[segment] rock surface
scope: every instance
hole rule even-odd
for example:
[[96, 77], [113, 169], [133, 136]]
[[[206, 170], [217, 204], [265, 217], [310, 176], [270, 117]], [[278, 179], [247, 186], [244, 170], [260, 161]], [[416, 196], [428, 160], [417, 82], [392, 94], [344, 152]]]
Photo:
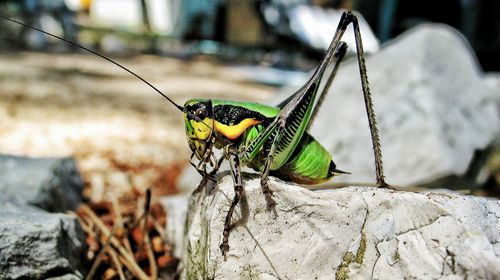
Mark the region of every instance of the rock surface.
[[191, 198], [187, 224], [187, 249], [184, 261], [184, 279], [404, 279], [495, 279], [500, 273], [500, 204], [498, 200], [452, 194], [417, 193], [385, 190], [367, 187], [351, 187], [335, 190], [313, 192], [297, 186], [285, 184], [272, 179], [270, 186], [274, 193], [276, 216], [267, 210], [258, 179], [254, 177], [244, 182], [246, 195], [241, 207], [237, 207], [233, 219], [238, 224], [230, 234], [228, 259], [224, 261], [219, 248], [225, 216], [234, 193], [230, 175], [221, 179], [217, 188], [207, 188]]
[[[480, 71], [475, 56], [463, 38], [455, 30], [443, 25], [422, 25], [398, 38], [378, 53], [367, 58], [367, 70], [381, 137], [385, 171], [389, 183], [399, 185], [424, 184], [449, 176], [462, 176], [467, 171], [476, 150], [481, 150], [491, 143], [500, 130], [499, 114], [492, 99], [492, 88], [487, 84]], [[332, 154], [338, 168], [351, 172], [351, 175], [335, 178], [335, 182], [374, 182], [374, 169], [372, 148], [362, 93], [358, 67], [354, 58], [342, 64], [313, 126], [311, 132]], [[288, 89], [285, 95], [276, 97], [275, 105], [297, 89]], [[465, 186], [456, 185], [453, 187], [472, 187], [469, 183]]]
[[81, 201], [81, 195], [83, 184], [74, 160], [70, 158], [34, 158], [0, 155], [0, 222], [0, 279], [82, 279], [82, 262], [84, 258], [85, 238], [83, 231], [76, 217], [62, 214], [47, 213], [46, 211], [64, 211], [76, 208]]
[[77, 168], [75, 161], [71, 158], [33, 158], [3, 155], [0, 155], [0, 192], [5, 200], [8, 200], [14, 204], [19, 205], [31, 205], [36, 206], [51, 212], [59, 212], [76, 209], [81, 200], [81, 195], [84, 185]]
[[56, 214], [44, 213], [40, 211], [24, 212], [12, 206], [6, 208], [2, 205], [0, 209], [0, 279], [45, 279], [49, 277], [65, 277], [59, 279], [81, 279], [82, 260], [84, 259], [84, 234], [76, 217], [62, 214]]
[[161, 198], [161, 202], [166, 212], [167, 218], [166, 229], [166, 235], [167, 239], [172, 246], [174, 246], [173, 250], [174, 256], [182, 256], [184, 252], [183, 247], [184, 235], [186, 218], [187, 214], [189, 198], [187, 194], [179, 194], [181, 195], [167, 196]]

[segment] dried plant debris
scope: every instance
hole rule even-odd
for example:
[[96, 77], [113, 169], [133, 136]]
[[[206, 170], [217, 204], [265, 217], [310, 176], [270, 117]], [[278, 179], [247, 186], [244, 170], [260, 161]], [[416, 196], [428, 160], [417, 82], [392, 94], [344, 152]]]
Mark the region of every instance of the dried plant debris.
[[154, 195], [169, 195], [177, 193], [176, 182], [181, 170], [187, 165], [187, 160], [156, 163], [145, 157], [138, 159], [133, 159], [108, 152], [97, 154], [94, 150], [92, 154], [79, 153], [75, 155], [81, 170], [82, 176], [87, 183], [83, 192], [85, 197], [89, 199], [93, 202], [98, 202], [104, 200], [107, 193], [112, 192], [119, 197], [134, 191], [138, 194], [144, 193], [148, 188], [152, 188]]
[[88, 248], [86, 256], [89, 264], [89, 271], [86, 279], [176, 279], [177, 275], [176, 271], [179, 260], [173, 256], [171, 247], [165, 240], [166, 214], [161, 204], [155, 202], [151, 203], [151, 192], [147, 191], [145, 197], [132, 193], [119, 199], [115, 198], [99, 203], [82, 204], [77, 211], [81, 224], [86, 234], [86, 241]]

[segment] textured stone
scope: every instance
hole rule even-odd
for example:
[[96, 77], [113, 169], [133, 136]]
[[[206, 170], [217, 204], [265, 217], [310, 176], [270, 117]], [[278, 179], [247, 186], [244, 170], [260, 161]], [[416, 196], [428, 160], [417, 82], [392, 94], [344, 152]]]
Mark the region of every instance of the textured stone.
[[84, 184], [80, 176], [74, 160], [70, 158], [34, 158], [0, 155], [0, 192], [5, 200], [7, 200], [16, 205], [33, 205], [52, 212], [60, 212], [75, 209], [81, 201], [81, 194]]
[[493, 279], [500, 274], [500, 204], [498, 200], [452, 194], [402, 192], [368, 187], [348, 187], [343, 189], [313, 192], [295, 185], [286, 184], [271, 178], [270, 186], [274, 193], [276, 215], [266, 210], [265, 200], [261, 192], [259, 180], [247, 173], [245, 178], [253, 178], [244, 182], [246, 197], [236, 209], [233, 220], [238, 225], [232, 230], [229, 242], [230, 248], [225, 262], [219, 249], [225, 216], [234, 194], [232, 180], [229, 175], [222, 178], [216, 188], [208, 188], [192, 196], [188, 213], [184, 279], [387, 279]]
[[1, 155], [0, 160], [0, 191], [2, 195], [0, 199], [0, 279], [45, 279], [52, 276], [58, 279], [82, 279], [81, 269], [84, 251], [84, 234], [76, 217], [60, 214], [53, 214], [43, 211], [63, 211], [76, 208], [80, 202], [83, 185], [74, 161], [68, 158], [32, 158]]
[[64, 277], [61, 279], [73, 279], [82, 278], [81, 268], [84, 257], [84, 234], [76, 217], [60, 214], [55, 214], [39, 212], [29, 212], [13, 211], [12, 207], [6, 208], [2, 205], [0, 209], [0, 279], [45, 279], [49, 277]]
[[[389, 183], [400, 185], [425, 184], [451, 176], [462, 177], [467, 172], [475, 152], [488, 146], [500, 131], [499, 115], [493, 99], [492, 87], [485, 81], [472, 51], [465, 41], [455, 30], [443, 25], [429, 24], [420, 26], [399, 37], [376, 54], [366, 59], [369, 81], [380, 131], [385, 171]], [[310, 132], [332, 153], [338, 167], [353, 174], [334, 178], [336, 182], [360, 182], [373, 183], [375, 179], [372, 148], [362, 93], [358, 67], [355, 59], [343, 62]], [[453, 183], [446, 181], [446, 187], [471, 187], [471, 183], [456, 179]], [[273, 104], [276, 104], [297, 89], [288, 89], [285, 94], [276, 98]]]

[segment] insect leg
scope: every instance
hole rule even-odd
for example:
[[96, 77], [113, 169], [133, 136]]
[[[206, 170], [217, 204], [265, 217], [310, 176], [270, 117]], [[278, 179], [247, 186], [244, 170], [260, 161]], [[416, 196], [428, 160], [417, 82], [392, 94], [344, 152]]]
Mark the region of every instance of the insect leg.
[[216, 164], [216, 165], [210, 173], [206, 172], [206, 162], [200, 160], [197, 165], [193, 162], [193, 159], [195, 155], [194, 151], [190, 157], [189, 164], [203, 177], [201, 183], [198, 185], [204, 185], [206, 180], [209, 180], [213, 182], [216, 182], [214, 176], [218, 170], [219, 167], [222, 162], [223, 158], [223, 157], [214, 163]]
[[254, 139], [250, 142], [250, 143], [245, 149], [240, 152], [239, 157], [242, 160], [243, 164], [250, 161], [251, 160], [257, 155], [264, 144], [269, 138], [276, 129], [278, 122], [278, 118], [275, 118], [269, 126]]
[[[215, 179], [215, 175], [218, 171], [224, 159], [224, 156], [223, 156], [217, 160], [214, 154], [215, 165], [213, 169], [209, 172], [208, 173], [203, 169], [198, 169], [195, 164], [191, 161], [190, 161], [190, 163], [197, 171], [202, 177], [202, 179], [197, 187], [193, 192], [193, 194], [195, 194], [201, 191], [203, 187], [207, 184], [209, 179], [212, 183], [216, 183], [218, 181]], [[191, 160], [193, 159], [194, 153], [193, 153], [191, 157]]]
[[337, 47], [334, 56], [336, 59], [332, 71], [329, 75], [327, 80], [317, 101], [312, 113], [310, 121], [306, 129], [307, 132], [314, 121], [314, 120], [325, 97], [334, 79], [340, 65], [346, 53], [347, 49], [347, 45], [345, 42], [341, 41]]
[[337, 49], [341, 39], [348, 25], [352, 23], [353, 25], [355, 41], [356, 41], [357, 59], [360, 72], [362, 87], [369, 125], [374, 153], [377, 183], [379, 187], [391, 188], [385, 181], [383, 170], [381, 147], [378, 132], [371, 94], [369, 88], [362, 41], [357, 17], [352, 12], [348, 11], [343, 13], [340, 21], [331, 43], [323, 60], [313, 76], [320, 76], [327, 65], [330, 57], [333, 55], [332, 48]]
[[338, 49], [342, 50], [340, 40], [346, 28], [349, 23], [347, 13], [344, 13], [338, 26], [333, 39], [328, 48], [324, 57], [314, 72], [312, 76], [302, 88], [277, 106], [282, 110], [278, 117], [286, 122], [283, 132], [283, 137], [276, 150], [277, 151], [273, 156], [273, 160], [271, 169], [275, 169], [285, 164], [299, 143], [305, 133], [311, 124], [311, 117], [317, 104], [315, 101], [321, 82], [321, 81], [329, 64], [336, 59], [335, 54], [339, 54]]
[[274, 154], [276, 153], [276, 149], [280, 142], [285, 123], [280, 122], [278, 129], [276, 131], [276, 137], [271, 141], [273, 141], [270, 148], [269, 152], [265, 160], [264, 168], [261, 174], [261, 185], [262, 191], [265, 196], [266, 201], [268, 210], [273, 208], [272, 207], [277, 203], [272, 199], [273, 193], [270, 189], [268, 183], [269, 181], [268, 177], [269, 173], [271, 164], [273, 160]]
[[215, 155], [213, 156], [214, 158], [214, 164], [215, 164], [213, 169], [210, 173], [210, 175], [215, 175], [218, 171], [224, 159], [224, 156], [220, 157], [222, 158], [216, 159]]
[[233, 179], [234, 183], [234, 192], [235, 192], [233, 200], [227, 213], [224, 225], [223, 235], [223, 239], [220, 245], [220, 249], [225, 259], [227, 253], [229, 249], [229, 245], [228, 243], [230, 231], [232, 228], [231, 221], [235, 206], [239, 203], [243, 194], [243, 187], [241, 170], [240, 163], [237, 153], [231, 153], [229, 156], [229, 160]]
[[382, 154], [375, 114], [373, 107], [373, 104], [369, 88], [367, 73], [362, 42], [358, 20], [356, 16], [350, 12], [347, 12], [347, 23], [352, 22], [354, 30], [354, 34], [356, 42], [357, 53], [357, 57], [360, 73], [365, 104], [368, 118], [374, 153], [375, 161], [377, 184], [379, 187], [392, 188], [386, 183], [383, 171]]
[[[303, 88], [277, 106], [282, 109], [283, 115], [287, 115], [292, 111], [296, 111], [298, 101], [306, 95], [311, 87], [315, 87], [322, 76], [339, 46], [342, 37], [349, 24], [353, 23], [354, 33], [356, 43], [357, 57], [360, 73], [364, 98], [368, 119], [374, 153], [377, 183], [379, 187], [391, 188], [385, 181], [382, 159], [381, 148], [373, 105], [369, 88], [363, 48], [362, 41], [360, 33], [358, 20], [352, 12], [348, 11], [343, 13], [331, 43], [323, 59], [311, 78]], [[310, 122], [310, 118], [306, 121]], [[310, 125], [307, 122], [307, 127]]]

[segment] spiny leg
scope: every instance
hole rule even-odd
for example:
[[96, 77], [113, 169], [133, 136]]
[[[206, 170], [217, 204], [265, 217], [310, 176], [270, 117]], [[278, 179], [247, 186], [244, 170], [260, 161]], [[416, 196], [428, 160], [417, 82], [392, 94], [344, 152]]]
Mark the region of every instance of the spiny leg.
[[[341, 17], [339, 24], [334, 34], [334, 36], [326, 52], [324, 57], [314, 72], [312, 76], [309, 80], [300, 90], [293, 94], [277, 105], [278, 108], [283, 109], [288, 106], [294, 106], [289, 104], [295, 103], [293, 101], [298, 99], [302, 95], [307, 94], [308, 89], [315, 86], [319, 83], [323, 76], [328, 66], [335, 58], [340, 64], [342, 49], [346, 47], [344, 43], [341, 43], [340, 39], [341, 39], [349, 22], [346, 21], [348, 13], [344, 12]], [[335, 76], [335, 70], [331, 75]], [[333, 80], [333, 77], [330, 78]]]
[[220, 167], [224, 159], [224, 156], [218, 159], [214, 156], [214, 164], [213, 168], [210, 172], [206, 174], [206, 177], [204, 176], [203, 180], [207, 180], [206, 179], [210, 180], [215, 183], [216, 181], [215, 176], [219, 170]]
[[[214, 183], [216, 183], [216, 181], [213, 177], [211, 173], [208, 173], [202, 169], [198, 170], [197, 168], [198, 173], [202, 176], [202, 179], [196, 188], [192, 193], [193, 195], [199, 193], [207, 184], [209, 180], [213, 182]], [[193, 164], [192, 164], [193, 166], [195, 165]]]
[[311, 115], [311, 119], [306, 129], [308, 131], [313, 123], [315, 119], [327, 93], [335, 77], [341, 63], [346, 53], [347, 49], [347, 45], [344, 41], [340, 41], [338, 46], [337, 46], [334, 54], [333, 55], [336, 59], [331, 72], [329, 75], [327, 80], [316, 102], [316, 104]]
[[270, 148], [269, 152], [265, 160], [264, 170], [262, 171], [260, 180], [262, 191], [265, 196], [266, 201], [268, 210], [272, 209], [276, 204], [276, 203], [272, 197], [273, 193], [269, 187], [269, 179], [268, 177], [270, 169], [276, 149], [280, 142], [282, 132], [284, 128], [284, 123], [280, 122], [278, 127], [276, 131], [276, 137], [271, 141], [273, 141]]
[[374, 153], [375, 161], [377, 184], [380, 187], [393, 189], [385, 181], [385, 177], [383, 171], [382, 154], [375, 113], [373, 108], [373, 104], [369, 87], [367, 73], [361, 36], [358, 20], [353, 14], [349, 12], [348, 15], [353, 24], [356, 43], [358, 63], [359, 67], [363, 91], [366, 110], [369, 122], [369, 125]]
[[192, 167], [203, 177], [206, 175], [202, 168], [202, 163], [201, 161], [196, 164], [193, 162], [194, 152], [191, 155], [189, 162]]
[[[385, 181], [382, 161], [381, 148], [371, 96], [369, 89], [363, 50], [358, 21], [355, 15], [354, 16], [351, 11], [343, 13], [340, 21], [331, 43], [327, 50], [325, 56], [309, 81], [303, 88], [279, 104], [278, 108], [282, 109], [282, 115], [286, 117], [290, 116], [290, 113], [297, 109], [297, 103], [301, 100], [306, 97], [312, 87], [316, 87], [319, 80], [332, 60], [340, 44], [340, 40], [349, 24], [353, 24], [356, 43], [358, 63], [361, 75], [362, 87], [369, 124], [373, 148], [374, 152], [377, 183], [379, 187], [391, 188]], [[307, 129], [310, 124], [307, 124]]]
[[234, 209], [241, 199], [243, 194], [243, 189], [241, 169], [239, 159], [236, 153], [229, 154], [229, 159], [231, 170], [232, 175], [234, 183], [234, 192], [235, 192], [233, 200], [227, 213], [224, 225], [223, 235], [223, 239], [220, 245], [220, 249], [224, 257], [225, 258], [229, 248], [228, 239], [229, 241], [230, 230], [232, 229], [231, 222]]
[[193, 163], [192, 160], [195, 154], [194, 155], [194, 151], [191, 155], [190, 159], [190, 163], [202, 177], [202, 179], [199, 184], [197, 188], [193, 191], [193, 194], [195, 194], [202, 190], [203, 187], [207, 185], [208, 180], [213, 181], [211, 182], [216, 183], [215, 175], [218, 171], [224, 159], [224, 155], [218, 159], [216, 157], [212, 152], [211, 154], [214, 160], [213, 165], [214, 163], [213, 168], [210, 172], [206, 172], [206, 164], [204, 165], [202, 170], [201, 165], [205, 162], [201, 161], [198, 165], [198, 166]]
[[[214, 139], [208, 139], [208, 141], [200, 141], [207, 145], [208, 143], [208, 148], [206, 148], [198, 163], [198, 165], [194, 166], [196, 165], [192, 162], [194, 155], [195, 157], [195, 152], [192, 152], [190, 159], [190, 163], [204, 178], [206, 174], [207, 175], [214, 175], [218, 170], [219, 166], [222, 161], [223, 157], [218, 161], [217, 160], [213, 152], [214, 143]], [[214, 166], [213, 170], [209, 173], [206, 172], [206, 169], [207, 161], [213, 168]], [[216, 160], [212, 163], [212, 158]], [[214, 178], [209, 180], [211, 180], [215, 182]], [[215, 168], [214, 164], [216, 164]]]
[[217, 171], [214, 172], [213, 170], [209, 173], [206, 172], [206, 164], [203, 163], [205, 162], [200, 161], [196, 166], [196, 164], [192, 162], [192, 160], [194, 153], [193, 153], [191, 157], [189, 162], [192, 167], [203, 177], [203, 181], [207, 179], [211, 181], [216, 182], [215, 178], [213, 176]]
[[340, 43], [340, 40], [349, 24], [353, 23], [354, 35], [356, 41], [357, 57], [358, 65], [359, 67], [366, 110], [368, 118], [374, 153], [377, 183], [378, 187], [391, 188], [385, 181], [383, 170], [381, 147], [378, 132], [371, 94], [369, 89], [367, 73], [361, 36], [358, 20], [356, 16], [352, 12], [348, 11], [343, 13], [333, 39], [331, 45], [336, 46]]
[[224, 156], [221, 156], [218, 160], [214, 154], [212, 154], [213, 158], [213, 170], [209, 173], [215, 175], [218, 171], [224, 159]]

